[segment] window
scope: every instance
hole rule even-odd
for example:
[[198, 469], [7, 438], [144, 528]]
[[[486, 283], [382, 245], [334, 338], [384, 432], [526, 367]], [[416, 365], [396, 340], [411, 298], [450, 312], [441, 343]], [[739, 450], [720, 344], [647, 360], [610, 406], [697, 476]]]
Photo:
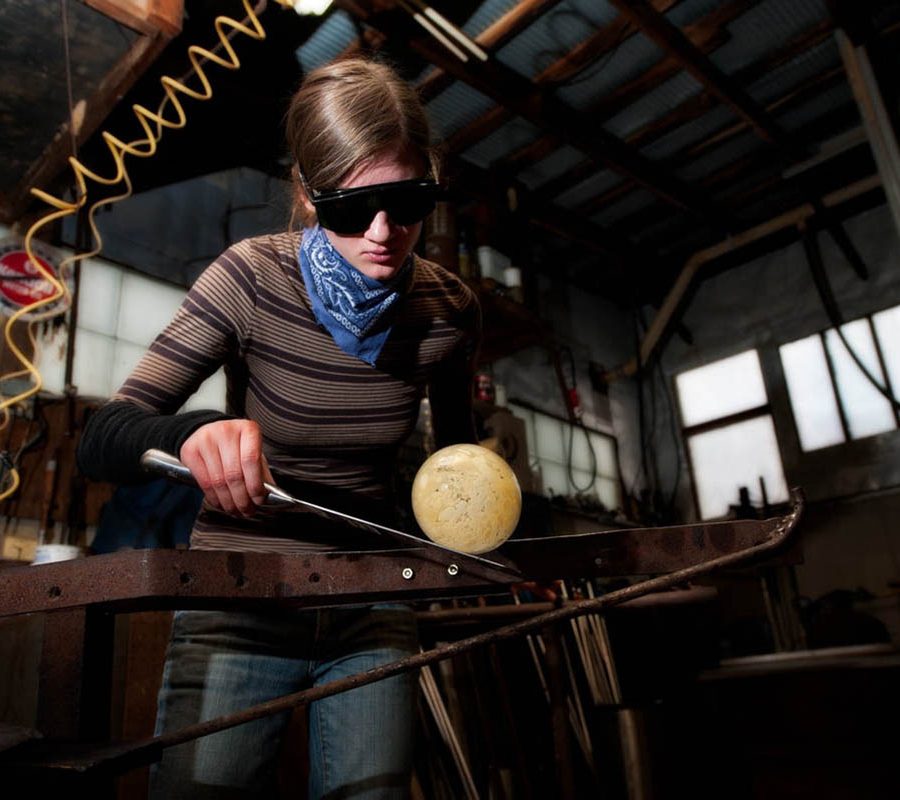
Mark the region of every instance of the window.
[[741, 488], [746, 486], [752, 503], [761, 504], [764, 498], [770, 503], [788, 500], [788, 492], [758, 354], [754, 349], [678, 374], [675, 381], [689, 459], [691, 463], [700, 517], [704, 519], [723, 517], [738, 503]]
[[[185, 294], [185, 290], [120, 268], [93, 257], [82, 262], [72, 380], [81, 396], [108, 397], [122, 384], [154, 339], [175, 313]], [[60, 393], [64, 392], [65, 354], [65, 340], [61, 339], [42, 345], [35, 364], [42, 375], [45, 390]], [[221, 369], [206, 380], [184, 406], [184, 410], [199, 408], [225, 409], [225, 374]]]
[[802, 449], [807, 452], [847, 441], [893, 430], [898, 427], [898, 416], [894, 405], [866, 376], [849, 351], [847, 344], [869, 373], [887, 393], [896, 396], [896, 387], [900, 386], [900, 305], [845, 324], [838, 330], [834, 328], [784, 345], [779, 350], [793, 413]]
[[606, 509], [613, 510], [622, 506], [614, 437], [599, 432], [573, 425], [558, 418], [518, 404], [510, 403], [509, 407], [518, 418], [525, 420], [530, 464], [540, 469], [544, 493], [551, 495], [594, 494]]

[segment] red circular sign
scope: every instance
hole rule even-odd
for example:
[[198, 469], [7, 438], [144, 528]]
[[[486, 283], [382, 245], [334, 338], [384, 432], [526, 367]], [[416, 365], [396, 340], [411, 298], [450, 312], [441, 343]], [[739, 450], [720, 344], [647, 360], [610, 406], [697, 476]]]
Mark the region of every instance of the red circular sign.
[[[30, 305], [53, 296], [56, 292], [55, 288], [40, 272], [19, 242], [0, 245], [0, 303], [15, 310]], [[58, 273], [47, 258], [36, 253], [34, 257], [47, 272], [54, 276]], [[52, 310], [45, 305], [36, 310], [44, 312]]]

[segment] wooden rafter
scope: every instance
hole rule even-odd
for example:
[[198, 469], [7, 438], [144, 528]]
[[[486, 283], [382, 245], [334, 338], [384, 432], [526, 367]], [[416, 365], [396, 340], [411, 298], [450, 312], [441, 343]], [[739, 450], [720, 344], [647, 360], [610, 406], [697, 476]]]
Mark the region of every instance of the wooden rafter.
[[154, 36], [160, 33], [170, 38], [175, 36], [181, 31], [183, 15], [183, 0], [82, 0], [85, 4], [121, 23], [145, 35]]
[[[632, 178], [668, 203], [688, 210], [719, 228], [726, 229], [729, 224], [709, 200], [689, 186], [660, 170], [652, 163], [627, 147], [621, 140], [601, 130], [586, 129], [578, 113], [561, 101], [504, 65], [492, 59], [483, 62], [471, 59], [466, 63], [459, 60], [434, 40], [420, 35], [408, 25], [404, 31], [403, 20], [392, 14], [388, 20], [384, 13], [367, 13], [364, 19], [390, 37], [403, 36], [405, 46], [455, 77], [541, 129], [556, 134], [563, 141], [613, 169]], [[356, 1], [351, 7], [357, 8], [363, 4]]]
[[[682, 68], [680, 63], [672, 57], [663, 57], [646, 71], [609, 92], [585, 113], [585, 125], [599, 126], [637, 100], [647, 92], [675, 76]], [[685, 35], [705, 53], [713, 52], [729, 40], [726, 25], [760, 0], [732, 0], [685, 28]], [[504, 158], [500, 167], [515, 172], [542, 156], [542, 152], [556, 144], [548, 136], [524, 147]], [[637, 27], [625, 20], [632, 35]]]
[[[91, 136], [107, 117], [111, 110], [150, 66], [168, 43], [168, 38], [160, 33], [153, 36], [142, 36], [136, 39], [128, 50], [108, 72], [92, 95], [85, 101], [76, 121], [75, 142], [79, 147]], [[0, 206], [0, 220], [10, 223], [18, 219], [25, 211], [31, 199], [29, 190], [33, 187], [46, 187], [60, 175], [72, 153], [72, 140], [68, 122], [63, 124], [39, 157], [33, 162], [18, 184]]]
[[[554, 8], [562, 0], [522, 0], [474, 39], [487, 52], [496, 51], [530, 25], [534, 21]], [[454, 77], [441, 69], [436, 69], [417, 86], [423, 100], [427, 102], [452, 84]]]
[[[793, 60], [811, 48], [820, 44], [833, 33], [833, 25], [830, 20], [825, 20], [795, 37], [786, 44], [737, 71], [733, 78], [740, 86], [748, 86], [774, 69]], [[697, 119], [717, 105], [717, 99], [709, 91], [703, 91], [681, 103], [666, 115], [650, 122], [628, 135], [624, 141], [635, 148], [645, 147], [685, 124]], [[722, 144], [747, 130], [749, 123], [742, 119], [720, 129], [701, 141], [680, 149], [664, 162], [670, 167], [697, 157], [702, 153]], [[812, 93], [821, 91], [832, 83], [839, 69], [808, 78], [766, 106], [766, 111], [771, 114], [778, 113], [810, 97]], [[541, 187], [542, 192], [551, 197], [562, 193], [597, 170], [590, 160], [585, 160]], [[637, 188], [636, 182], [626, 179], [597, 197], [584, 209], [584, 213], [593, 213]]]
[[650, 38], [661, 48], [679, 60], [686, 70], [720, 100], [751, 126], [761, 138], [773, 144], [785, 143], [785, 135], [760, 105], [733, 80], [712, 63], [681, 30], [660, 13], [646, 0], [610, 0], [623, 14], [627, 16]]
[[[533, 79], [536, 86], [550, 86], [570, 80], [612, 51], [624, 41], [637, 34], [638, 28], [621, 16], [600, 28], [568, 54], [555, 62]], [[510, 109], [500, 105], [475, 120], [450, 137], [447, 144], [451, 152], [459, 152], [489, 135], [515, 115]], [[549, 136], [538, 140], [544, 146], [556, 147], [560, 144], [557, 138]], [[654, 0], [664, 11], [676, 4], [675, 0]], [[529, 152], [525, 157], [528, 163], [534, 162], [534, 154]], [[515, 164], [509, 164], [511, 168], [515, 169]]]
[[[737, 210], [758, 197], [765, 191], [772, 191], [776, 184], [785, 186], [791, 183], [801, 189], [808, 185], [806, 181], [790, 181], [785, 179], [782, 166], [777, 160], [773, 160], [768, 149], [761, 147], [747, 155], [728, 164], [703, 178], [699, 183], [730, 208]], [[796, 132], [797, 141], [811, 145], [823, 137], [837, 133], [853, 120], [853, 105], [846, 105], [817, 118]], [[626, 236], [647, 230], [660, 223], [669, 215], [668, 210], [657, 205], [653, 207], [639, 210], [617, 222], [616, 229]], [[732, 193], [727, 191], [727, 187], [735, 185], [753, 175], [760, 175], [760, 180], [751, 187]]]
[[[782, 46], [770, 52], [746, 66], [739, 69], [733, 74], [733, 80], [740, 86], [745, 88], [815, 47], [821, 44], [833, 34], [834, 28], [831, 20], [826, 19], [802, 32]], [[668, 115], [647, 125], [628, 137], [628, 141], [638, 146], [643, 147], [677, 127], [696, 119], [715, 105], [718, 101], [711, 92], [705, 90], [698, 95], [689, 99], [678, 106]]]

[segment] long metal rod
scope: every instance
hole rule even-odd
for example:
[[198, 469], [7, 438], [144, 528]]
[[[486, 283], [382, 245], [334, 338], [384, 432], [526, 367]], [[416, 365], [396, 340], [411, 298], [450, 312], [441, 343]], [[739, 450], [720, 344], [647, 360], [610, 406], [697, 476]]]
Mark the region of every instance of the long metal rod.
[[362, 686], [435, 663], [490, 643], [512, 639], [538, 631], [548, 626], [587, 614], [597, 613], [628, 600], [671, 587], [722, 568], [731, 566], [769, 552], [782, 546], [795, 528], [803, 508], [803, 498], [798, 489], [792, 491], [793, 510], [781, 520], [770, 539], [762, 543], [698, 564], [636, 583], [591, 600], [582, 600], [535, 617], [425, 651], [361, 673], [267, 701], [235, 713], [198, 723], [153, 737], [99, 749], [88, 757], [54, 758], [54, 764], [59, 768], [83, 771], [101, 766], [111, 768], [118, 763], [133, 766], [157, 760], [162, 749], [170, 747], [297, 707]]
[[[476, 555], [455, 550], [431, 541], [397, 529], [366, 520], [295, 497], [273, 484], [263, 483], [264, 487], [268, 493], [267, 502], [276, 505], [293, 505], [298, 506], [318, 516], [347, 523], [354, 527], [381, 535], [387, 535], [400, 541], [440, 553], [439, 563], [446, 565], [455, 560], [461, 559], [476, 562], [521, 577], [520, 571], [511, 565]], [[197, 486], [196, 480], [188, 468], [176, 457], [161, 450], [149, 449], [141, 456], [141, 465], [146, 471], [169, 478], [188, 485]]]

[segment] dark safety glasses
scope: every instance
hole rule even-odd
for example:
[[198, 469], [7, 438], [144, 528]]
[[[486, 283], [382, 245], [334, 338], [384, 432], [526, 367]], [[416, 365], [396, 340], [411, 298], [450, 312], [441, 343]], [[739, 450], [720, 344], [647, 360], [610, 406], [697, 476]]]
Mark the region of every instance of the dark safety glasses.
[[368, 228], [378, 211], [384, 210], [395, 225], [411, 225], [421, 221], [432, 212], [442, 191], [440, 185], [431, 178], [423, 178], [322, 192], [311, 191], [301, 172], [300, 179], [316, 211], [319, 223], [322, 227], [341, 235], [360, 233]]

